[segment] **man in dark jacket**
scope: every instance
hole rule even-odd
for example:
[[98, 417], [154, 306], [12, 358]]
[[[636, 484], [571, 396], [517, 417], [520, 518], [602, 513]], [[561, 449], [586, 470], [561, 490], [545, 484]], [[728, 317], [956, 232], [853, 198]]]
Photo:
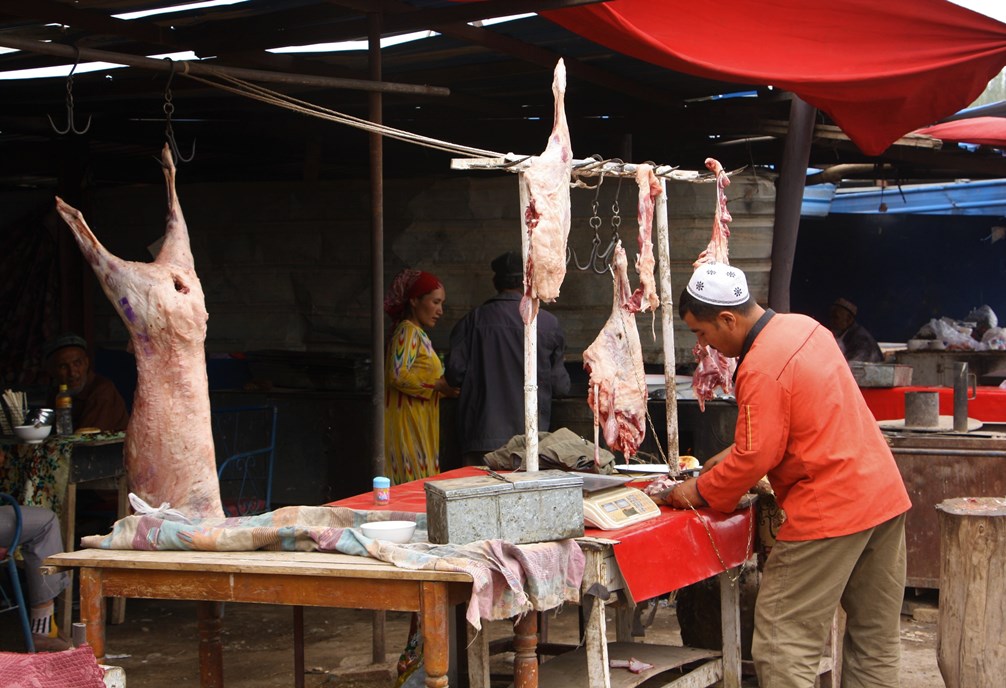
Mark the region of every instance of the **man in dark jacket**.
[[834, 334], [841, 350], [847, 361], [882, 362], [883, 356], [878, 344], [871, 334], [855, 320], [858, 310], [855, 304], [843, 298], [839, 298], [830, 307], [830, 328]]
[[108, 432], [118, 432], [126, 429], [129, 417], [125, 402], [112, 381], [93, 371], [87, 351], [87, 343], [81, 336], [71, 333], [66, 333], [48, 342], [44, 349], [44, 360], [53, 385], [50, 403], [54, 403], [58, 385], [65, 384], [73, 398], [72, 416], [74, 429], [95, 428]]
[[[492, 261], [493, 281], [498, 293], [465, 316], [452, 330], [445, 376], [450, 386], [462, 388], [457, 412], [460, 444], [465, 465], [482, 465], [482, 455], [506, 444], [513, 436], [524, 432], [524, 324], [519, 313], [523, 281], [523, 265], [520, 253], [507, 252]], [[557, 318], [544, 310], [539, 310], [537, 321], [537, 355], [539, 431], [549, 431], [552, 397], [568, 393], [571, 381], [564, 365], [564, 336]]]

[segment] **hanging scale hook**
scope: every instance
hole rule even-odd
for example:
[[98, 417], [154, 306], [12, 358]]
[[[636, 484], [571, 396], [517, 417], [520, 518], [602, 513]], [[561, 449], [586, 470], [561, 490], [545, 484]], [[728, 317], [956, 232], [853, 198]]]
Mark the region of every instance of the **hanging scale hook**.
[[56, 126], [51, 116], [47, 116], [53, 129], [58, 135], [65, 135], [71, 132], [78, 135], [83, 135], [88, 131], [92, 120], [91, 116], [88, 117], [87, 123], [82, 130], [78, 130], [74, 121], [74, 104], [72, 91], [73, 87], [73, 74], [77, 67], [79, 62], [80, 52], [79, 47], [75, 46], [76, 54], [74, 64], [69, 73], [66, 80], [66, 100], [67, 122], [66, 126], [62, 131]]

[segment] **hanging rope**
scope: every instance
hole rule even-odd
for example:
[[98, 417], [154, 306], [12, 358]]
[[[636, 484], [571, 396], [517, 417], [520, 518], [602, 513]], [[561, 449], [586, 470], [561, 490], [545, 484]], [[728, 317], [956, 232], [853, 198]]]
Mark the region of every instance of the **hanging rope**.
[[309, 116], [335, 122], [404, 142], [458, 154], [488, 157], [504, 157], [503, 153], [459, 145], [380, 124], [333, 110], [224, 74], [217, 74], [217, 81], [182, 71], [184, 75], [191, 79], [236, 95], [279, 107]]

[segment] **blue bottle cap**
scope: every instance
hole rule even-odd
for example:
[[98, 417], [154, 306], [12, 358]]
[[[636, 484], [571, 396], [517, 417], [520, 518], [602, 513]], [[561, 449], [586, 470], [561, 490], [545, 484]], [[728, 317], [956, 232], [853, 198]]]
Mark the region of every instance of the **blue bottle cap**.
[[390, 487], [390, 479], [386, 477], [382, 476], [378, 476], [373, 479], [373, 488], [385, 488]]

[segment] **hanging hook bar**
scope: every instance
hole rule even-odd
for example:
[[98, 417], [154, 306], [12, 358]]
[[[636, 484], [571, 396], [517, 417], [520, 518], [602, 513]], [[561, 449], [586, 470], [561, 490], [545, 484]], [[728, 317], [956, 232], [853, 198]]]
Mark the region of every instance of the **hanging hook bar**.
[[195, 149], [195, 140], [193, 140], [191, 151], [187, 157], [182, 154], [176, 141], [171, 120], [174, 110], [172, 99], [171, 83], [175, 72], [175, 62], [170, 58], [163, 58], [170, 63], [169, 77], [164, 92], [164, 101], [163, 110], [165, 114], [166, 127], [165, 128], [165, 135], [170, 146], [176, 163], [183, 162], [190, 162], [194, 159]]
[[78, 130], [74, 121], [73, 80], [73, 74], [79, 64], [80, 52], [79, 48], [75, 46], [76, 54], [75, 60], [66, 80], [66, 101], [67, 123], [65, 128], [61, 130], [56, 126], [51, 116], [48, 116], [50, 124], [55, 132], [60, 135], [65, 135], [71, 132], [78, 135], [84, 135], [89, 129], [91, 124], [92, 116], [88, 117], [87, 123], [82, 130]]

